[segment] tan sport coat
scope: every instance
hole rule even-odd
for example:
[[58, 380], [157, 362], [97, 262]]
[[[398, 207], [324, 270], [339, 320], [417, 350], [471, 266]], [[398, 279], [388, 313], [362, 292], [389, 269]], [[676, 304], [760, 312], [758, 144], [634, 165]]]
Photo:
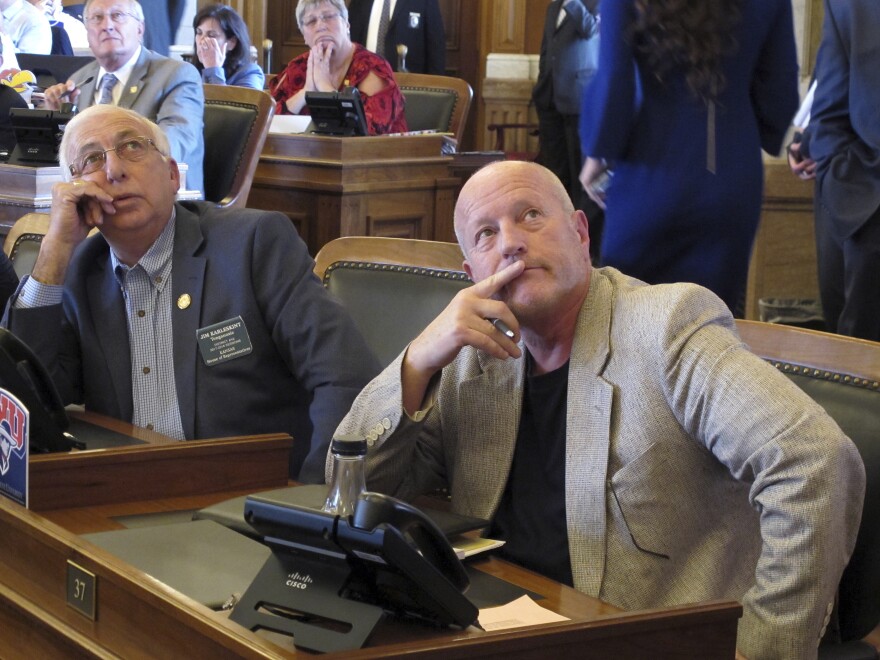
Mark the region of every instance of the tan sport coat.
[[[575, 587], [628, 610], [718, 598], [738, 598], [744, 605], [737, 646], [747, 657], [814, 658], [838, 581], [855, 541], [864, 493], [864, 469], [856, 448], [823, 410], [771, 366], [748, 351], [738, 338], [727, 308], [709, 291], [690, 284], [649, 286], [609, 268], [593, 270], [588, 296], [580, 314], [569, 369], [566, 444], [566, 497], [568, 540]], [[368, 488], [409, 498], [439, 485], [448, 485], [456, 512], [488, 518], [494, 516], [506, 483], [518, 430], [525, 360], [501, 361], [466, 347], [436, 381], [425, 410], [410, 419], [402, 410], [400, 386], [401, 356], [363, 390], [339, 429], [368, 436]]]

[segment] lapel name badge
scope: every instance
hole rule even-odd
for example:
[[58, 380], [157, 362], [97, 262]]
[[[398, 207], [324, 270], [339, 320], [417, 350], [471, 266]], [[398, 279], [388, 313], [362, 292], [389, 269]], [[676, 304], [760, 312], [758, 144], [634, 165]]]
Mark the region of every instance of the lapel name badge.
[[253, 349], [245, 324], [241, 316], [238, 316], [197, 330], [197, 340], [201, 355], [206, 365], [210, 367], [229, 360], [245, 356], [251, 353]]

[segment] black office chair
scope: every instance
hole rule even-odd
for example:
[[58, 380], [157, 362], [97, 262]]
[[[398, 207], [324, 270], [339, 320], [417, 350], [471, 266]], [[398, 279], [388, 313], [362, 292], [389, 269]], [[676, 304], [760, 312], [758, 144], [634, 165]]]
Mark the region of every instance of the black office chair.
[[466, 274], [460, 270], [463, 258], [457, 244], [418, 240], [375, 237], [343, 237], [330, 242], [316, 256], [316, 272], [330, 292], [341, 301], [383, 366], [389, 364], [445, 307], [458, 291], [472, 284]]
[[771, 362], [824, 408], [852, 440], [860, 452], [866, 470], [866, 492], [861, 524], [853, 554], [840, 582], [836, 615], [839, 626], [839, 641], [827, 638], [818, 651], [820, 660], [873, 660], [879, 657], [876, 649], [861, 640], [880, 624], [880, 344], [816, 331], [775, 324], [737, 320], [740, 335], [753, 352]]
[[235, 86], [205, 84], [204, 88], [205, 96], [204, 123], [204, 198], [222, 207], [245, 207], [255, 172], [274, 112], [274, 101], [266, 92]]
[[60, 82], [65, 82], [78, 70], [94, 61], [94, 56], [88, 56], [43, 54], [17, 53], [18, 66], [23, 70], [29, 70], [36, 76], [38, 87], [45, 88]]

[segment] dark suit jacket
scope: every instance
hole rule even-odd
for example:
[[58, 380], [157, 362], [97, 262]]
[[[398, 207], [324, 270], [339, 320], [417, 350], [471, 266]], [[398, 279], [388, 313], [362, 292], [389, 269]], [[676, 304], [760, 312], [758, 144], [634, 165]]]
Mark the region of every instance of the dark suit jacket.
[[[390, 20], [386, 40], [386, 55], [394, 70], [399, 70], [395, 46], [403, 43], [409, 48], [405, 61], [408, 72], [445, 75], [445, 33], [443, 21], [437, 0], [398, 0]], [[349, 21], [351, 25], [351, 38], [354, 42], [365, 44], [374, 0], [352, 0], [349, 7]]]
[[825, 15], [822, 40], [817, 58], [816, 78], [818, 82], [809, 126], [805, 132], [803, 151], [818, 162], [817, 187], [817, 200], [826, 207], [836, 222], [836, 228], [841, 238], [847, 238], [857, 231], [880, 207], [880, 123], [877, 118], [880, 101], [880, 54], [877, 47], [877, 35], [880, 30], [880, 4], [875, 0], [851, 0], [840, 2], [824, 1]]
[[69, 37], [63, 25], [59, 22], [50, 25], [52, 36], [52, 46], [50, 54], [55, 55], [61, 55], [72, 56], [74, 53]]
[[[193, 65], [162, 56], [143, 47], [141, 53], [132, 71], [119, 102], [120, 107], [132, 109], [156, 123], [163, 129], [170, 143], [172, 157], [179, 162], [187, 164], [186, 189], [203, 191], [204, 136], [203, 132], [204, 92], [200, 74]], [[82, 90], [76, 102], [81, 110], [94, 104], [95, 89], [98, 84], [99, 63], [95, 61], [78, 70], [71, 77]], [[80, 86], [79, 83], [91, 76], [93, 81]]]
[[19, 280], [11, 260], [1, 249], [0, 251], [0, 306], [5, 309], [6, 304], [10, 296], [12, 296], [18, 286]]
[[[539, 63], [539, 75], [533, 93], [533, 100], [537, 109], [549, 109], [554, 106], [560, 114], [579, 115], [583, 90], [594, 75], [598, 65], [599, 39], [598, 32], [599, 22], [595, 12], [595, 3], [591, 0], [578, 0], [571, 2], [566, 10], [562, 10], [563, 0], [553, 0], [547, 9]], [[560, 11], [568, 12], [566, 20], [557, 29], [557, 21]]]
[[141, 5], [145, 16], [144, 45], [149, 49], [166, 56], [170, 54], [170, 46], [175, 43], [175, 38], [180, 22], [185, 3], [181, 0], [141, 0]]
[[[174, 371], [185, 438], [194, 439], [286, 431], [297, 441], [291, 463], [291, 477], [308, 482], [323, 482], [323, 466], [331, 435], [361, 389], [378, 371], [379, 365], [345, 311], [327, 293], [312, 272], [314, 264], [287, 217], [279, 213], [250, 210], [219, 210], [204, 202], [177, 204], [172, 274], [172, 301], [188, 293], [192, 304], [172, 310]], [[67, 274], [62, 305], [41, 308], [8, 310], [7, 327], [26, 340], [49, 369], [66, 403], [81, 402], [90, 410], [128, 421], [133, 415], [130, 355], [124, 300], [110, 265], [108, 244], [100, 234], [87, 239], [77, 250]], [[197, 329], [240, 316], [244, 321], [253, 349], [250, 354], [206, 367], [197, 342]]]

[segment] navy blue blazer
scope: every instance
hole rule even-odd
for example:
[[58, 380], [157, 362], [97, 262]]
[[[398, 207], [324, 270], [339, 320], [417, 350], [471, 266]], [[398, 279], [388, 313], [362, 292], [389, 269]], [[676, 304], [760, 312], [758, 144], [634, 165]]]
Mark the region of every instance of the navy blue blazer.
[[[553, 106], [560, 114], [579, 115], [583, 90], [592, 79], [598, 67], [599, 47], [599, 21], [594, 9], [588, 8], [589, 0], [580, 0], [570, 3], [567, 10], [562, 9], [563, 0], [553, 0], [547, 9], [539, 63], [539, 75], [531, 97], [537, 109], [549, 109]], [[557, 27], [558, 15], [565, 10], [569, 14], [561, 25]]]
[[877, 46], [877, 35], [880, 30], [880, 4], [875, 0], [851, 0], [840, 2], [824, 1], [825, 16], [822, 39], [817, 58], [816, 77], [818, 81], [809, 125], [805, 132], [802, 152], [817, 161], [817, 199], [831, 214], [841, 239], [845, 239], [855, 233], [880, 207], [880, 122], [876, 119], [880, 102], [880, 59]]
[[[446, 45], [444, 24], [437, 0], [397, 0], [389, 25], [386, 37], [386, 56], [394, 71], [398, 70], [396, 48], [397, 44], [406, 44], [408, 51], [405, 62], [409, 72], [445, 75], [445, 63]], [[352, 0], [349, 7], [349, 21], [351, 25], [351, 40], [365, 45], [374, 0]]]
[[[172, 311], [174, 371], [183, 428], [187, 440], [265, 433], [288, 432], [295, 440], [290, 476], [305, 482], [322, 482], [324, 461], [332, 434], [363, 386], [380, 371], [378, 363], [345, 311], [325, 290], [313, 271], [314, 263], [288, 218], [281, 213], [251, 210], [221, 210], [201, 201], [177, 204], [172, 273], [173, 301], [188, 293], [192, 303], [182, 309], [176, 304]], [[78, 247], [67, 273], [62, 304], [49, 307], [8, 310], [7, 327], [25, 340], [48, 367], [66, 403], [84, 403], [86, 409], [127, 421], [133, 417], [130, 353], [124, 300], [110, 264], [108, 243], [99, 233]], [[250, 354], [207, 367], [198, 348], [197, 329], [240, 316], [244, 321], [253, 349]]]

